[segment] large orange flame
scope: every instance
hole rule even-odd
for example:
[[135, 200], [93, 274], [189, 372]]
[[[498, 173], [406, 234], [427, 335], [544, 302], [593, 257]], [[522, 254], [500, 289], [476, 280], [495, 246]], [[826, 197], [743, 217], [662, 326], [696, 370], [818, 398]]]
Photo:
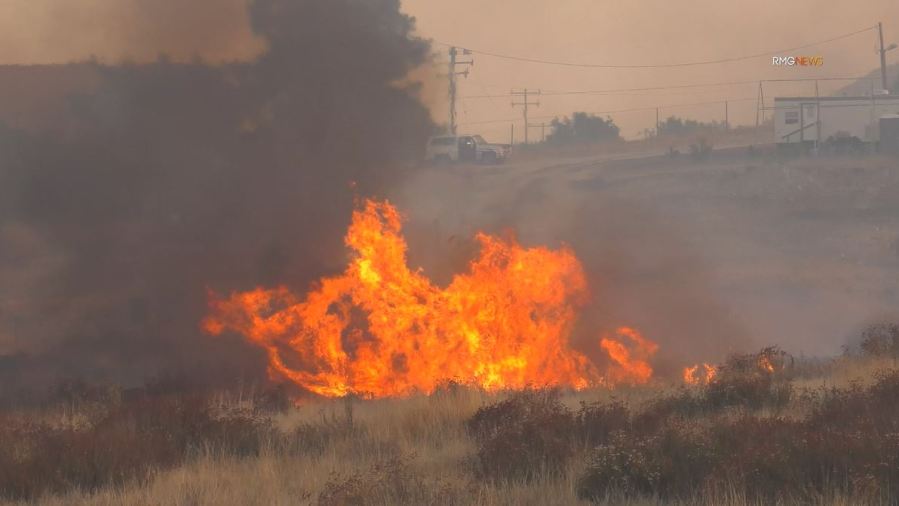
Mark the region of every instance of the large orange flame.
[[[285, 288], [258, 289], [224, 298], [211, 297], [211, 314], [204, 322], [205, 331], [216, 334], [232, 329], [268, 351], [270, 376], [277, 380], [286, 379], [307, 390], [325, 396], [359, 395], [369, 397], [404, 395], [416, 392], [430, 393], [442, 384], [452, 381], [491, 390], [564, 385], [577, 389], [619, 381], [646, 382], [652, 374], [646, 351], [638, 351], [634, 360], [608, 337], [602, 344], [617, 366], [613, 374], [604, 375], [581, 353], [571, 348], [569, 338], [577, 309], [587, 301], [587, 286], [581, 265], [570, 249], [524, 248], [515, 241], [478, 233], [481, 255], [471, 262], [469, 273], [457, 275], [446, 289], [437, 288], [421, 272], [408, 269], [400, 215], [390, 203], [369, 200], [354, 213], [345, 241], [354, 254], [343, 275], [323, 279], [302, 301]], [[654, 345], [629, 328], [617, 332], [642, 350], [656, 350]]]

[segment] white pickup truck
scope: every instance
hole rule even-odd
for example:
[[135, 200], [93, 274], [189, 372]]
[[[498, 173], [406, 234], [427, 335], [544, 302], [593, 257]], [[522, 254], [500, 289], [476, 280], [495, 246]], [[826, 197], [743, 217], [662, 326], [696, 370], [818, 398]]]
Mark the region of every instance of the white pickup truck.
[[490, 144], [479, 135], [444, 135], [432, 137], [429, 141], [426, 150], [426, 159], [432, 163], [449, 162], [475, 162], [495, 164], [504, 162], [510, 150], [510, 145]]

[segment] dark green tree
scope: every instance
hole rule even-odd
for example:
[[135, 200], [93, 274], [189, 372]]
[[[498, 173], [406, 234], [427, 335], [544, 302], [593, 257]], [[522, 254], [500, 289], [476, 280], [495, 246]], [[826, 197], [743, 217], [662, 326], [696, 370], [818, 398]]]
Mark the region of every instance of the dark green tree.
[[620, 139], [620, 130], [611, 118], [606, 119], [583, 112], [575, 112], [571, 118], [565, 117], [561, 119], [557, 118], [552, 121], [551, 126], [552, 130], [546, 142], [550, 144], [559, 145], [589, 143]]
[[680, 134], [694, 132], [698, 130], [721, 129], [725, 128], [723, 122], [713, 121], [707, 123], [689, 119], [683, 119], [676, 116], [670, 116], [659, 124], [659, 135], [672, 134]]

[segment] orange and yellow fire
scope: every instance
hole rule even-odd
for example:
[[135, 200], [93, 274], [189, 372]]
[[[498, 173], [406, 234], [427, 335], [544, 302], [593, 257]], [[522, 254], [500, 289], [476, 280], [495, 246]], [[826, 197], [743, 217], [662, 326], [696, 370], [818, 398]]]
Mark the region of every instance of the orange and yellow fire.
[[710, 384], [715, 378], [718, 372], [717, 367], [706, 363], [703, 364], [686, 367], [683, 372], [683, 379], [685, 383], [692, 385]]
[[604, 374], [582, 353], [572, 348], [569, 339], [578, 310], [587, 301], [587, 285], [581, 264], [570, 249], [524, 248], [513, 239], [477, 234], [481, 254], [471, 262], [467, 273], [457, 275], [445, 289], [436, 286], [418, 270], [410, 270], [406, 262], [406, 242], [401, 233], [401, 216], [390, 203], [368, 200], [355, 211], [345, 241], [352, 252], [351, 261], [342, 275], [322, 279], [303, 300], [284, 287], [236, 293], [227, 298], [210, 297], [210, 314], [202, 324], [211, 335], [233, 330], [267, 350], [270, 376], [275, 380], [288, 380], [310, 392], [331, 397], [353, 394], [368, 397], [400, 396], [417, 392], [428, 393], [450, 381], [493, 390], [565, 385], [576, 389], [622, 382], [645, 383], [653, 375], [648, 360], [658, 347], [632, 329], [623, 328], [601, 340], [601, 347], [610, 355], [612, 366]]
[[621, 383], [642, 384], [648, 382], [652, 376], [654, 370], [648, 362], [658, 349], [658, 345], [646, 339], [635, 330], [628, 327], [622, 327], [617, 329], [615, 337], [604, 336], [600, 341], [600, 346], [608, 354], [613, 364], [606, 373], [605, 377], [612, 384]]
[[758, 360], [758, 366], [761, 371], [768, 373], [775, 373], [775, 367], [770, 358], [765, 355], [761, 355]]

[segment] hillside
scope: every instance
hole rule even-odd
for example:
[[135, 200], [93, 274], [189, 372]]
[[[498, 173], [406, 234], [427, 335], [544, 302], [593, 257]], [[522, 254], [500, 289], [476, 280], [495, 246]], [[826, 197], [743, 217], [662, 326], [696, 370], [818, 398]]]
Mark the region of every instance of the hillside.
[[[881, 76], [880, 68], [876, 68], [860, 79], [840, 89], [833, 96], [863, 96], [870, 95], [871, 91], [872, 81], [879, 89]], [[899, 63], [887, 66], [887, 75], [890, 86], [894, 93], [899, 92]]]

